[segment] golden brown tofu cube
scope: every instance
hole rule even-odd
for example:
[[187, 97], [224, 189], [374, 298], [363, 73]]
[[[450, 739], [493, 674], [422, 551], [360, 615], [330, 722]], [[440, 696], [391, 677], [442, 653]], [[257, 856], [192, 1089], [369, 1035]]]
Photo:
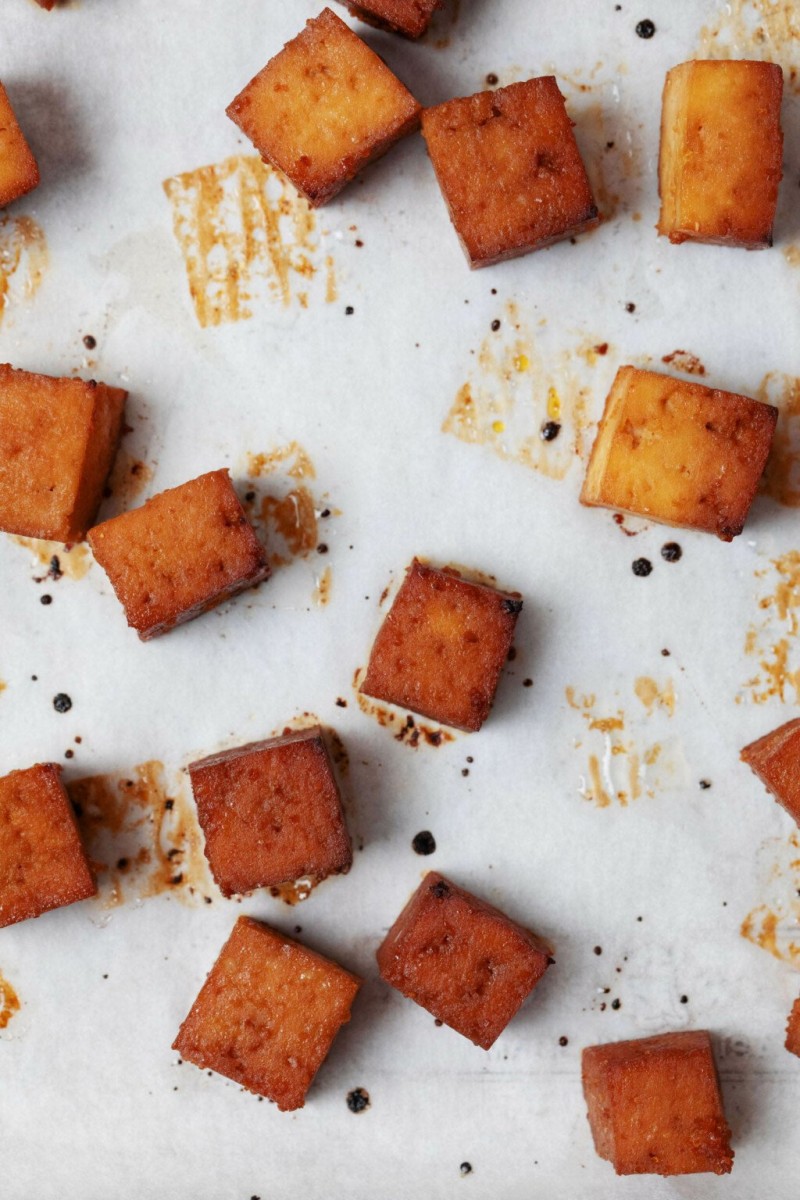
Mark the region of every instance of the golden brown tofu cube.
[[403, 35], [413, 39], [419, 38], [427, 29], [435, 11], [442, 6], [442, 0], [359, 0], [355, 2], [344, 0], [349, 11], [356, 17], [368, 23]]
[[368, 163], [383, 154], [399, 139], [419, 125], [420, 105], [383, 62], [342, 20], [327, 7], [273, 58], [230, 104], [226, 113], [241, 128], [265, 160], [283, 172], [313, 207], [326, 203]]
[[303, 1107], [306, 1094], [340, 1027], [350, 1019], [350, 1010], [361, 983], [360, 979], [331, 961], [266, 926], [247, 917], [239, 918], [172, 1045], [185, 1060], [230, 1078], [252, 1092], [274, 1101], [282, 1112]]
[[5, 89], [0, 83], [0, 207], [4, 207], [38, 186], [40, 178], [37, 162], [19, 126]]
[[219, 469], [157, 495], [141, 506], [94, 527], [87, 537], [94, 555], [108, 576], [129, 623], [146, 641], [194, 618], [270, 576], [266, 554], [244, 512], [226, 469]]
[[81, 540], [95, 517], [120, 438], [126, 391], [103, 384], [72, 378], [56, 378], [15, 369], [7, 364], [0, 365], [0, 529], [6, 532], [68, 543]]
[[582, 1065], [583, 1087], [597, 1155], [611, 1162], [619, 1175], [652, 1174], [667, 1176], [709, 1172], [724, 1174], [731, 1172], [733, 1161], [729, 1129], [725, 1119], [709, 1034], [704, 1031], [673, 1033], [584, 1049]]
[[609, 507], [666, 524], [714, 533], [724, 542], [741, 533], [769, 453], [778, 409], [750, 398], [625, 365], [619, 369], [606, 402], [580, 497], [583, 505]]
[[374, 642], [361, 692], [440, 722], [469, 732], [479, 730], [491, 710], [501, 671], [513, 640], [516, 622], [523, 603], [518, 593], [508, 593], [462, 578], [454, 569], [436, 569], [415, 559]]
[[800, 719], [793, 719], [745, 747], [740, 754], [741, 760], [747, 763], [777, 801], [800, 826]]
[[658, 231], [677, 244], [687, 240], [754, 249], [772, 245], [772, 231], [782, 170], [782, 138], [780, 115], [783, 81], [781, 67], [766, 61], [690, 61], [668, 71], [663, 94], [659, 170], [661, 209]]
[[245, 894], [262, 887], [275, 886], [307, 877], [317, 883], [331, 874], [347, 872], [352, 864], [352, 851], [334, 771], [319, 725], [315, 727], [240, 747], [192, 763], [188, 767], [200, 823], [205, 836], [205, 850], [214, 877], [223, 895]]
[[800, 997], [794, 1003], [788, 1019], [786, 1033], [785, 1048], [793, 1054], [800, 1057]]
[[551, 946], [497, 909], [434, 872], [429, 872], [396, 921], [376, 954], [381, 976], [394, 987], [475, 1044], [489, 1050], [553, 961]]
[[74, 813], [61, 779], [61, 769], [58, 765], [46, 763], [15, 771], [0, 779], [0, 928], [95, 895], [96, 889], [81, 842]]
[[453, 100], [423, 111], [422, 131], [452, 221], [472, 267], [485, 266], [547, 246], [596, 226], [600, 220], [563, 98], [554, 77], [547, 76]]

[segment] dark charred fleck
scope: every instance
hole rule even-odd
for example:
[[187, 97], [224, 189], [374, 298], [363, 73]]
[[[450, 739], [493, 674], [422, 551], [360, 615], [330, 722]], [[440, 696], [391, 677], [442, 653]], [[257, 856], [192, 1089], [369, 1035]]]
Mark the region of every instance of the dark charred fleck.
[[338, 697], [335, 702], [336, 706], [343, 708], [347, 708], [347, 702], [343, 697]]
[[424, 735], [428, 744], [437, 747], [442, 744], [442, 733], [436, 730], [432, 731], [424, 730]]
[[465, 777], [469, 776], [469, 768], [464, 767], [466, 768], [462, 768], [461, 774], [464, 778]]
[[635, 312], [636, 307], [635, 303], [631, 302], [627, 302], [625, 306], [626, 312], [631, 313]]
[[606, 144], [606, 149], [609, 150], [613, 149], [615, 146], [615, 142], [613, 141], [608, 141]]
[[501, 328], [501, 323], [499, 319], [494, 319], [491, 323], [491, 331], [496, 332]]
[[611, 1009], [617, 1010], [621, 1008], [621, 1001], [616, 997], [611, 1003]]
[[324, 543], [320, 543], [317, 547], [317, 553], [323, 555], [328, 553], [328, 545]]
[[702, 779], [699, 781], [699, 785], [702, 790], [707, 790], [712, 786], [711, 781], [706, 779]]
[[668, 562], [677, 562], [682, 556], [682, 548], [677, 542], [668, 542], [661, 547], [661, 555], [664, 560]]
[[540, 432], [540, 436], [544, 441], [549, 442], [555, 440], [559, 435], [561, 428], [560, 423], [553, 421], [548, 421], [542, 425]]
[[459, 1168], [461, 1176], [466, 1176], [472, 1173], [473, 1169], [472, 1165], [466, 1161], [461, 1163]]
[[346, 1099], [347, 1105], [350, 1111], [354, 1113], [360, 1113], [366, 1110], [370, 1105], [370, 1098], [368, 1093], [365, 1089], [358, 1087], [349, 1092]]
[[661, 655], [664, 657], [668, 657], [671, 656], [671, 652], [667, 648], [663, 648], [661, 651]]
[[64, 757], [71, 760], [74, 756], [74, 751], [71, 749], [67, 749], [64, 753]]
[[170, 885], [178, 885], [182, 883], [183, 879], [183, 873], [178, 873], [170, 879]]
[[602, 947], [598, 945], [594, 947], [594, 954], [598, 956], [602, 954]]
[[356, 239], [355, 242], [355, 246], [359, 248], [363, 247], [364, 243], [362, 239]]
[[54, 580], [57, 580], [61, 578], [63, 574], [58, 556], [55, 555], [51, 557], [48, 570], [48, 576]]
[[331, 513], [329, 508], [324, 508], [320, 514], [320, 518], [326, 518], [330, 517]]
[[488, 86], [493, 86], [498, 85], [499, 79], [496, 73], [489, 73], [486, 77], [486, 82]]
[[174, 806], [174, 799], [169, 798], [165, 800], [164, 805], [165, 810], [168, 811], [172, 810]]
[[687, 1004], [688, 1002], [688, 996], [684, 994], [685, 995], [681, 995], [680, 999], [680, 1003], [683, 1004]]
[[509, 650], [507, 656], [507, 661], [511, 662], [515, 660], [517, 655], [517, 650], [513, 645]]
[[652, 571], [652, 563], [647, 559], [642, 557], [633, 561], [632, 566], [633, 574], [639, 577], [647, 577]]
[[45, 594], [40, 597], [40, 603], [46, 606], [52, 604], [52, 596], [49, 594]]
[[635, 31], [638, 36], [646, 40], [652, 38], [656, 32], [656, 28], [653, 21], [649, 19], [643, 19], [636, 24]]
[[255, 500], [256, 494], [253, 490], [250, 490], [245, 493], [245, 502], [251, 503]]
[[444, 1022], [440, 1019], [436, 1018], [434, 1021], [435, 1026], [438, 1027], [442, 1027]]
[[71, 698], [65, 693], [57, 693], [53, 700], [53, 705], [56, 711], [63, 714], [69, 711], [72, 706]]
[[127, 868], [129, 864], [129, 860], [125, 857], [121, 857], [116, 863], [117, 869], [123, 871]]
[[436, 842], [432, 832], [425, 830], [416, 834], [412, 841], [412, 847], [415, 853], [422, 855], [429, 855], [435, 852], [436, 848]]
[[559, 1039], [559, 1045], [563, 1047], [568, 1045], [568, 1038], [565, 1036], [561, 1036]]
[[520, 599], [504, 598], [501, 606], [504, 612], [511, 614], [518, 614], [522, 609], [523, 605], [523, 601]]
[[594, 347], [596, 353], [601, 356], [605, 356], [608, 352], [609, 346], [607, 342], [599, 344]]
[[86, 348], [90, 350], [95, 349], [97, 344], [95, 337], [88, 334], [83, 337], [83, 343]]
[[474, 759], [471, 755], [466, 757], [466, 762], [470, 764], [474, 763]]
[[447, 883], [442, 880], [440, 880], [431, 886], [431, 892], [436, 898], [443, 899], [447, 897], [450, 893], [450, 889]]
[[354, 307], [349, 305], [345, 309], [345, 315], [349, 316], [354, 314]]
[[548, 966], [553, 965], [555, 965], [556, 961], [554, 957], [548, 955], [546, 960]]
[[533, 684], [533, 680], [530, 678], [526, 678], [523, 682], [523, 686], [527, 688], [527, 687], [531, 687]]

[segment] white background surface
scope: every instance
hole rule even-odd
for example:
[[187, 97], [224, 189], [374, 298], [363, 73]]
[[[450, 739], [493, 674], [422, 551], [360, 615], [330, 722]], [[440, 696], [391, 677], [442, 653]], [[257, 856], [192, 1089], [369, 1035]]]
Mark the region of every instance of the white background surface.
[[[744, 535], [731, 545], [681, 531], [682, 561], [667, 565], [658, 552], [671, 533], [654, 525], [628, 540], [605, 512], [579, 508], [580, 462], [558, 481], [440, 431], [493, 320], [514, 300], [554, 375], [583, 340], [611, 345], [592, 369], [574, 355], [596, 421], [617, 364], [686, 348], [700, 356], [714, 385], [752, 394], [768, 370], [800, 374], [799, 279], [780, 251], [798, 232], [798, 97], [786, 97], [787, 164], [775, 250], [762, 254], [669, 245], [655, 237], [657, 129], [664, 71], [696, 53], [702, 28], [723, 6], [686, 0], [634, 6], [597, 0], [464, 0], [447, 48], [367, 34], [424, 104], [479, 90], [488, 71], [505, 83], [554, 70], [593, 89], [563, 86], [588, 159], [602, 150], [579, 115], [600, 104], [610, 136], [631, 150], [616, 215], [591, 236], [492, 269], [470, 274], [451, 229], [420, 137], [407, 140], [320, 214], [324, 248], [336, 258], [339, 300], [287, 308], [263, 296], [249, 320], [201, 329], [192, 308], [162, 180], [248, 150], [223, 108], [317, 7], [306, 0], [85, 1], [47, 15], [25, 0], [4, 0], [1, 74], [41, 163], [43, 184], [12, 211], [32, 215], [46, 231], [51, 263], [36, 297], [11, 305], [0, 326], [0, 357], [54, 375], [82, 368], [85, 332], [99, 338], [90, 375], [130, 387], [131, 448], [155, 468], [150, 493], [225, 464], [242, 483], [244, 455], [299, 440], [317, 465], [316, 489], [343, 510], [325, 531], [334, 588], [327, 608], [310, 604], [316, 562], [297, 562], [239, 601], [146, 646], [129, 631], [101, 570], [52, 585], [53, 605], [41, 607], [30, 554], [7, 538], [0, 541], [0, 771], [62, 757], [75, 734], [82, 736], [68, 779], [161, 758], [172, 772], [199, 754], [262, 736], [307, 709], [336, 727], [350, 752], [351, 830], [365, 842], [349, 876], [327, 882], [298, 910], [266, 895], [193, 907], [165, 897], [106, 911], [93, 901], [0, 932], [0, 969], [18, 989], [24, 1006], [0, 1036], [0, 1193], [3, 1199], [300, 1196], [513, 1197], [796, 1196], [800, 1064], [781, 1048], [798, 976], [738, 934], [744, 915], [787, 881], [766, 881], [773, 838], [785, 846], [793, 825], [737, 759], [740, 746], [795, 714], [790, 702], [734, 703], [755, 665], [743, 645], [766, 585], [753, 575], [796, 544], [797, 513], [760, 498]], [[169, 1045], [233, 921], [242, 910], [269, 921], [366, 976], [364, 991], [301, 1111], [291, 1116], [177, 1060]], [[415, 554], [479, 567], [525, 595], [516, 648], [485, 730], [436, 749], [404, 747], [355, 705], [351, 684], [380, 622], [379, 594]], [[425, 867], [441, 869], [554, 941], [558, 963], [489, 1054], [477, 1049], [378, 981], [373, 952]], [[737, 1157], [732, 1177], [618, 1180], [593, 1151], [578, 1075], [582, 1045], [692, 1026], [713, 1030]], [[580, 794], [590, 740], [564, 693], [568, 685], [595, 696], [604, 716], [622, 707], [632, 740], [663, 739], [672, 768], [633, 804], [600, 809]], [[638, 675], [674, 683], [676, 714], [649, 717], [631, 689]], [[411, 837], [427, 827], [439, 845], [429, 860], [413, 855]], [[344, 1097], [356, 1085], [370, 1092], [371, 1109], [354, 1117]], [[630, 561], [643, 554], [655, 563], [651, 577], [635, 578]], [[658, 26], [650, 42], [633, 32], [643, 16]], [[51, 697], [64, 690], [74, 708], [58, 716]]]

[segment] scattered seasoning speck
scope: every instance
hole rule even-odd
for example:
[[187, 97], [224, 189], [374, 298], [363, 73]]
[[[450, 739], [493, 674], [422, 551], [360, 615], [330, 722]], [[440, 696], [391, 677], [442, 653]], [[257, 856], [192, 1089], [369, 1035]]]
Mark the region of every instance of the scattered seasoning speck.
[[354, 314], [354, 307], [349, 305], [345, 307], [345, 315], [349, 316]]
[[53, 705], [56, 711], [60, 713], [66, 713], [71, 709], [72, 705], [71, 697], [64, 693], [57, 693], [53, 700]]
[[320, 543], [317, 547], [317, 553], [323, 555], [328, 553], [328, 545], [324, 543]]
[[347, 1105], [350, 1111], [354, 1113], [360, 1113], [366, 1110], [370, 1105], [370, 1098], [368, 1093], [365, 1089], [358, 1087], [349, 1092], [346, 1099]]
[[626, 312], [631, 313], [635, 312], [636, 307], [635, 303], [631, 302], [627, 302], [625, 306]]
[[52, 604], [52, 596], [48, 594], [45, 594], [40, 597], [40, 603], [46, 606]]
[[71, 760], [74, 756], [74, 751], [71, 749], [67, 749], [64, 753], [64, 757]]
[[83, 337], [83, 343], [86, 348], [90, 350], [95, 349], [97, 344], [95, 338], [91, 335], [88, 334]]
[[473, 1169], [471, 1164], [466, 1161], [461, 1163], [459, 1168], [461, 1176], [466, 1176], [472, 1173]]
[[343, 697], [338, 697], [335, 702], [336, 706], [343, 708], [347, 707], [347, 702]]
[[497, 74], [493, 73], [489, 73], [486, 77], [486, 83], [490, 86], [495, 86], [499, 81]]
[[601, 955], [602, 953], [602, 947], [598, 945], [594, 947], [594, 954], [597, 955]]
[[471, 755], [466, 757], [466, 762], [470, 764], [474, 763], [474, 759]]
[[699, 785], [702, 790], [707, 790], [712, 786], [710, 780], [704, 779], [699, 780]]
[[469, 768], [464, 768], [463, 767], [461, 773], [463, 777], [465, 777], [469, 776]]
[[422, 855], [429, 855], [435, 852], [436, 848], [436, 843], [433, 834], [427, 829], [416, 834], [412, 841], [412, 847], [415, 853]]
[[634, 574], [639, 577], [647, 577], [652, 571], [652, 564], [647, 558], [638, 558], [632, 562], [632, 570]]
[[680, 999], [680, 1003], [683, 1004], [687, 1004], [688, 1002], [688, 996], [684, 994], [685, 995], [681, 995]]
[[668, 542], [661, 547], [661, 556], [668, 562], [677, 562], [682, 556], [682, 548], [677, 542]]
[[612, 1009], [616, 1010], [620, 1009], [621, 1005], [621, 1001], [615, 998], [611, 1003]]
[[643, 917], [641, 915], [636, 917], [637, 922], [641, 922], [643, 921]]
[[668, 648], [663, 648], [661, 651], [661, 655], [664, 657], [668, 657], [672, 654], [671, 653]]
[[359, 248], [363, 247], [364, 243], [362, 239], [356, 239], [355, 242], [355, 246]]
[[568, 1038], [565, 1036], [561, 1036], [559, 1039], [559, 1045], [563, 1047], [568, 1045]]
[[530, 678], [526, 678], [523, 682], [523, 686], [527, 688], [527, 687], [531, 687], [533, 684], [533, 680]]
[[496, 332], [501, 328], [501, 323], [499, 319], [494, 319], [491, 323], [491, 331]]
[[245, 498], [246, 502], [250, 503], [255, 500], [255, 491], [250, 490], [245, 493]]
[[653, 37], [656, 31], [655, 23], [649, 19], [645, 19], [638, 22], [635, 28], [635, 32], [639, 37], [647, 40]]
[[330, 515], [330, 509], [326, 507], [326, 508], [322, 510], [320, 514], [320, 518], [328, 518]]
[[548, 421], [542, 425], [540, 432], [540, 436], [543, 441], [548, 442], [555, 440], [558, 436], [562, 427], [558, 422], [552, 421]]
[[53, 555], [50, 560], [48, 572], [48, 576], [55, 580], [61, 578], [63, 574], [58, 556]]

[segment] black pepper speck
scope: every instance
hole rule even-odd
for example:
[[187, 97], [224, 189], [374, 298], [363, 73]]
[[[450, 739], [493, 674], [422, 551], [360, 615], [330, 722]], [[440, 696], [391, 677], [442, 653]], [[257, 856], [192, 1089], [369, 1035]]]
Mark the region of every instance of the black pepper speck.
[[699, 780], [699, 785], [702, 790], [706, 790], [712, 787], [711, 781], [704, 779]]
[[647, 577], [652, 571], [652, 563], [647, 559], [642, 557], [633, 561], [632, 566], [633, 574], [639, 577]]
[[501, 328], [501, 323], [499, 319], [494, 319], [491, 323], [491, 331], [496, 332]]
[[688, 996], [684, 994], [685, 995], [681, 995], [680, 999], [680, 1003], [683, 1004], [687, 1004], [688, 1002]]
[[415, 853], [422, 855], [429, 855], [435, 852], [436, 848], [436, 842], [432, 832], [425, 830], [416, 834], [412, 841], [412, 847]]
[[90, 350], [95, 349], [97, 344], [95, 338], [91, 335], [86, 334], [83, 338], [83, 343], [86, 348]]
[[682, 556], [682, 548], [677, 542], [668, 542], [663, 545], [661, 549], [661, 556], [668, 562], [678, 562]]
[[656, 31], [655, 23], [649, 19], [643, 19], [636, 24], [635, 31], [640, 38], [647, 40], [653, 37]]
[[466, 1161], [461, 1163], [459, 1168], [461, 1176], [466, 1176], [472, 1173], [473, 1169], [471, 1164]]
[[45, 594], [40, 597], [40, 603], [46, 606], [52, 604], [52, 596], [48, 594]]
[[618, 999], [614, 999], [611, 1003], [611, 1008], [615, 1010], [620, 1009], [621, 1005], [621, 1001]]
[[552, 421], [548, 421], [541, 426], [540, 437], [546, 442], [554, 441], [558, 436], [562, 427], [558, 422]]
[[53, 705], [56, 711], [63, 714], [69, 711], [73, 705], [71, 699], [66, 693], [57, 693], [53, 700]]
[[602, 947], [598, 945], [594, 947], [594, 954], [597, 955], [601, 955], [602, 953]]
[[568, 1038], [565, 1036], [561, 1036], [559, 1039], [559, 1045], [563, 1047], [568, 1046]]
[[635, 303], [631, 302], [627, 302], [625, 306], [626, 312], [631, 313], [635, 312], [636, 307]]
[[349, 316], [354, 315], [354, 311], [355, 311], [353, 306], [348, 305], [345, 309], [345, 315]]
[[348, 1093], [346, 1099], [347, 1105], [350, 1111], [354, 1113], [360, 1113], [366, 1110], [370, 1105], [370, 1098], [368, 1092], [359, 1086]]

